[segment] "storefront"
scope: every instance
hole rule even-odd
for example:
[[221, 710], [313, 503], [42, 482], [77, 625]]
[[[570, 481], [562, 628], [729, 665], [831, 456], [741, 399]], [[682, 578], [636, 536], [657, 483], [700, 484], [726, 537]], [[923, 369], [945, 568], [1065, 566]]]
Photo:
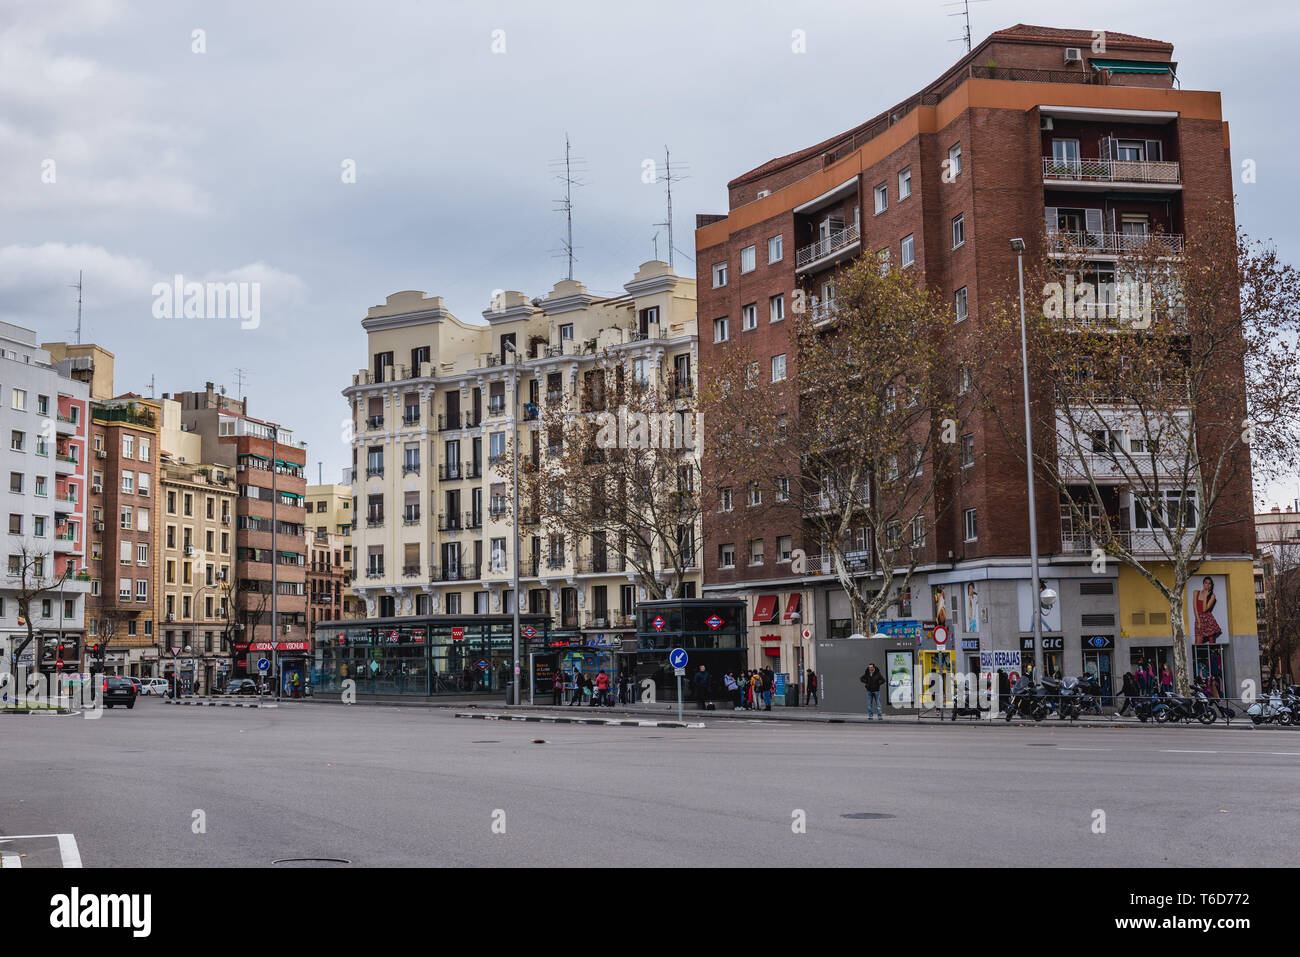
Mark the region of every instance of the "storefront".
[[[1060, 677], [1066, 677], [1064, 665], [1065, 643], [1064, 635], [1044, 635], [1042, 639], [1042, 660], [1043, 674], [1047, 676]], [[1034, 661], [1034, 636], [1021, 636], [1020, 645], [1023, 661], [1027, 663]]]
[[[324, 622], [317, 625], [311, 682], [315, 695], [341, 695], [348, 680], [359, 696], [435, 697], [442, 695], [503, 694], [511, 677], [513, 622], [511, 615], [449, 615]], [[521, 615], [520, 670], [526, 674], [529, 653], [548, 651], [550, 618], [536, 615]]]

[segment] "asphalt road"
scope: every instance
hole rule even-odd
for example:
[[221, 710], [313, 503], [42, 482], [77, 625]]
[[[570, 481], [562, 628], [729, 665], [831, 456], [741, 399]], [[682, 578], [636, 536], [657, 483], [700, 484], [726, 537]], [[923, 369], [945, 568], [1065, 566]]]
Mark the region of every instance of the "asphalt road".
[[[0, 716], [0, 836], [72, 834], [84, 867], [268, 866], [284, 858], [339, 858], [364, 866], [576, 865], [581, 866], [1018, 866], [1293, 865], [1293, 835], [1300, 776], [1300, 732], [1242, 728], [1114, 728], [805, 724], [736, 720], [707, 722], [705, 729], [610, 727], [458, 719], [446, 710], [297, 703], [274, 709], [193, 708], [142, 698], [134, 710], [114, 709], [95, 721], [76, 716]], [[59, 866], [58, 845], [0, 841], [27, 866]], [[807, 831], [794, 833], [801, 811]], [[206, 830], [195, 834], [196, 811]]]

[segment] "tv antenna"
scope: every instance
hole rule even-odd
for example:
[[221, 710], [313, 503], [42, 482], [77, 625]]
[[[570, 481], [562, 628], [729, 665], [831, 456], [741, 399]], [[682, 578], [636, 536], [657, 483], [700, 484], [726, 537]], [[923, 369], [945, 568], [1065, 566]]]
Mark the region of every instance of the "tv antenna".
[[672, 171], [670, 150], [665, 145], [665, 162], [664, 171], [661, 177], [665, 184], [666, 194], [666, 219], [662, 222], [653, 223], [652, 225], [666, 227], [667, 233], [668, 257], [668, 265], [673, 269], [674, 259], [673, 228], [672, 195], [672, 184], [690, 177], [687, 172], [689, 165], [679, 162], [677, 174]]
[[155, 385], [156, 375], [152, 374], [148, 383], [150, 398], [155, 398]]
[[970, 53], [972, 48], [969, 7], [971, 2], [988, 2], [988, 0], [956, 0], [943, 5], [949, 7], [958, 6], [963, 7], [961, 11], [949, 14], [950, 17], [960, 16], [964, 18], [964, 36], [953, 38], [948, 42], [959, 42], [964, 41], [967, 53]]
[[78, 290], [77, 309], [76, 344], [81, 345], [82, 325], [83, 285], [83, 272], [79, 270], [78, 280], [77, 284], [69, 286]]
[[567, 278], [572, 281], [574, 257], [572, 210], [573, 206], [572, 195], [573, 187], [587, 185], [579, 177], [586, 172], [586, 162], [583, 158], [572, 156], [570, 140], [566, 131], [565, 138], [565, 158], [550, 161], [550, 166], [556, 179], [563, 183], [565, 188], [565, 196], [555, 200], [555, 211], [562, 212], [566, 215], [566, 234], [562, 249], [557, 255], [568, 258]]
[[658, 241], [659, 233], [657, 230], [652, 237], [652, 241], [654, 249], [654, 260], [658, 261]]
[[[243, 401], [243, 392], [244, 382], [248, 375], [248, 371], [242, 367], [238, 367], [233, 370], [235, 375], [237, 386], [237, 401]], [[222, 395], [225, 396], [225, 390], [223, 385], [222, 390]]]

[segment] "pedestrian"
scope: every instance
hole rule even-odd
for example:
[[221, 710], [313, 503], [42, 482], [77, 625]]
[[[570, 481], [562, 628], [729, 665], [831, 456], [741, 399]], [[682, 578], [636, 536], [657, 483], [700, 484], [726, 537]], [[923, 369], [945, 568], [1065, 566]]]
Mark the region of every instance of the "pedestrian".
[[740, 703], [740, 692], [739, 685], [733, 672], [727, 672], [724, 676], [723, 682], [733, 705], [733, 710], [741, 710]]
[[756, 670], [751, 673], [749, 681], [751, 706], [752, 711], [761, 709], [762, 695], [762, 677], [761, 672]]
[[1005, 712], [1007, 705], [1011, 697], [1011, 685], [1009, 677], [1003, 668], [997, 670], [998, 691], [999, 705], [1000, 703], [999, 713]]
[[619, 670], [617, 681], [619, 700], [619, 704], [629, 704], [629, 680], [626, 671]]
[[819, 704], [817, 676], [812, 669], [807, 669], [806, 674], [806, 687], [807, 691], [806, 696], [805, 705], [815, 702]]
[[706, 669], [705, 665], [701, 664], [697, 672], [692, 678], [692, 682], [694, 689], [698, 706], [701, 710], [705, 709], [709, 686], [709, 675]]
[[595, 680], [595, 692], [593, 695], [591, 704], [593, 707], [604, 703], [610, 686], [609, 678], [604, 669], [600, 669]]
[[762, 669], [762, 690], [764, 706], [764, 711], [771, 711], [772, 694], [774, 685], [774, 674], [770, 667]]
[[571, 684], [572, 690], [572, 696], [568, 706], [580, 705], [583, 694], [583, 678], [579, 669], [575, 666], [572, 676], [572, 680]]
[[1140, 693], [1136, 678], [1131, 672], [1127, 672], [1123, 675], [1121, 692], [1125, 699], [1123, 706], [1115, 714], [1120, 717], [1125, 716], [1130, 709], [1135, 707], [1135, 699]]
[[553, 681], [553, 705], [564, 705], [565, 675], [563, 671], [557, 669]]
[[594, 700], [594, 686], [592, 678], [588, 675], [584, 675], [582, 682], [582, 693], [583, 697], [589, 700]]
[[1166, 693], [1172, 692], [1173, 688], [1173, 677], [1167, 665], [1161, 667], [1160, 680], [1160, 686], [1162, 691]]
[[884, 682], [884, 675], [876, 667], [874, 663], [870, 663], [860, 679], [867, 691], [867, 710], [868, 720], [871, 720], [873, 709], [877, 720], [883, 720], [880, 702], [880, 689]]

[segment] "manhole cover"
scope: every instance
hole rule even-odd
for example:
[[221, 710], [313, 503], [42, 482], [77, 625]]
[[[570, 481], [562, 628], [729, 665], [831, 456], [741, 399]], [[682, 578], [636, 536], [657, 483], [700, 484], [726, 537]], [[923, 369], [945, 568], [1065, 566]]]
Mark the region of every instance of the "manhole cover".
[[843, 818], [857, 820], [867, 820], [890, 819], [896, 817], [891, 814], [868, 812], [860, 812], [840, 815]]
[[302, 867], [315, 866], [330, 866], [347, 865], [351, 863], [349, 859], [326, 858], [291, 858], [287, 859], [279, 859], [272, 862], [275, 865], [302, 866]]

